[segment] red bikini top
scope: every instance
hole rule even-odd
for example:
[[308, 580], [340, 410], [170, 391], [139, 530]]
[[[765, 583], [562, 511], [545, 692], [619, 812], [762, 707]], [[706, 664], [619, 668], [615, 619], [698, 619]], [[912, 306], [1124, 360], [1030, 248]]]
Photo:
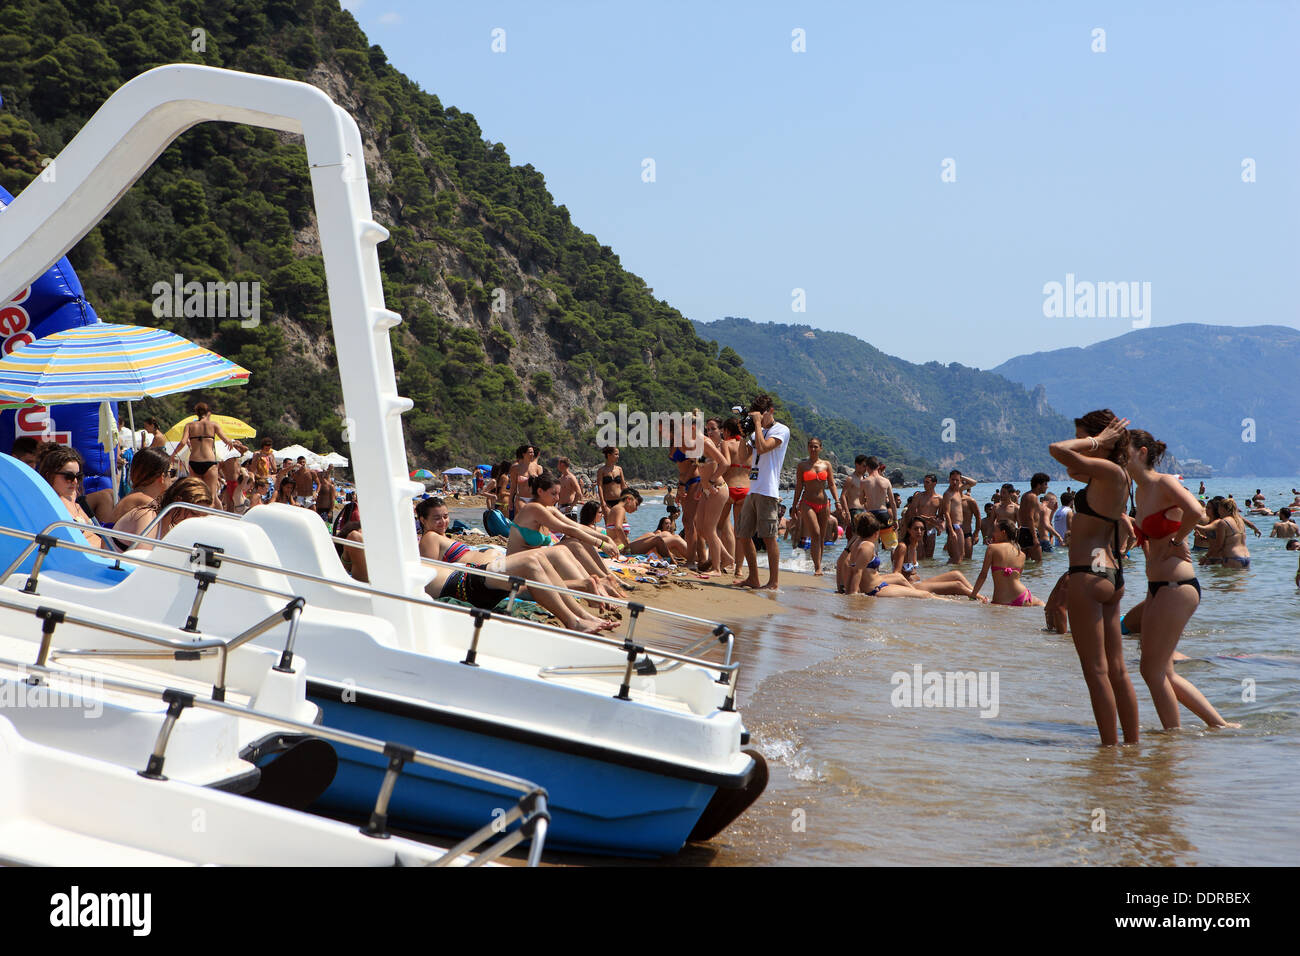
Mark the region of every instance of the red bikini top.
[[1181, 526], [1181, 521], [1165, 517], [1169, 510], [1180, 510], [1175, 507], [1162, 512], [1149, 515], [1142, 521], [1136, 532], [1139, 546], [1148, 540], [1161, 538], [1176, 533]]
[[803, 480], [806, 482], [820, 481], [824, 480], [824, 475], [820, 471], [814, 470], [810, 470], [803, 473]]

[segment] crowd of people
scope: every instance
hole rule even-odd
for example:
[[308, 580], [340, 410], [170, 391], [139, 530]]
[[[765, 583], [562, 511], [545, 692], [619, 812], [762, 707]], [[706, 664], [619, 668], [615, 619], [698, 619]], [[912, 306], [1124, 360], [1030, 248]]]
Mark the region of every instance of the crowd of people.
[[[109, 486], [86, 492], [83, 457], [75, 448], [26, 436], [15, 439], [10, 455], [33, 468], [49, 483], [72, 519], [86, 527], [83, 533], [89, 545], [113, 552], [152, 546], [122, 535], [160, 539], [178, 522], [203, 512], [169, 505], [190, 505], [242, 515], [254, 507], [274, 501], [312, 509], [328, 524], [335, 515], [337, 488], [328, 470], [311, 469], [304, 456], [276, 461], [271, 439], [265, 437], [245, 465], [240, 463], [250, 450], [241, 442], [227, 437], [201, 401], [194, 408], [196, 419], [187, 424], [180, 439], [169, 453], [165, 435], [154, 418], [144, 419], [145, 446], [127, 451], [118, 459], [126, 477], [117, 496]], [[218, 461], [216, 439], [236, 451], [223, 461]]]

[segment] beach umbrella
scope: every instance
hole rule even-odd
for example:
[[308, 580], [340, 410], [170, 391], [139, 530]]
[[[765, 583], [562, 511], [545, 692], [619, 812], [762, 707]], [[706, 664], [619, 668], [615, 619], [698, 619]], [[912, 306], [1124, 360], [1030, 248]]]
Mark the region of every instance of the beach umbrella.
[[[239, 439], [255, 437], [258, 433], [254, 427], [234, 417], [213, 414], [208, 417], [215, 424], [221, 427], [223, 433], [232, 438]], [[192, 415], [174, 424], [164, 435], [169, 441], [180, 441], [186, 426], [190, 423], [197, 421], [197, 416]]]
[[279, 461], [288, 458], [295, 460], [299, 457], [304, 457], [310, 467], [318, 469], [322, 467], [323, 463], [321, 456], [298, 444], [294, 444], [273, 452], [275, 459]]
[[471, 474], [469, 470], [455, 466], [454, 468], [446, 469], [442, 472], [443, 475], [458, 476], [467, 476]]
[[436, 476], [430, 471], [426, 469], [419, 469], [410, 473], [410, 477], [415, 480], [427, 480], [434, 479]]
[[[172, 332], [149, 328], [99, 322], [63, 330], [17, 347], [0, 361], [0, 402], [51, 406], [99, 401], [136, 401], [204, 388], [245, 385], [250, 373], [244, 368]], [[133, 409], [128, 405], [130, 427], [134, 432]]]
[[348, 467], [349, 463], [349, 459], [336, 452], [332, 452], [322, 458], [323, 462], [327, 464], [331, 467]]

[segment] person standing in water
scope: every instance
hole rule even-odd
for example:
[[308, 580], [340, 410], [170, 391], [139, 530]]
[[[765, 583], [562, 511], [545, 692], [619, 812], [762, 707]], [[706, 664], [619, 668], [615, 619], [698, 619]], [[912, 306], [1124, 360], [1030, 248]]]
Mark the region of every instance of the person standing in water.
[[797, 515], [801, 513], [802, 531], [810, 540], [810, 556], [813, 562], [815, 575], [822, 575], [822, 557], [825, 541], [834, 520], [830, 512], [830, 505], [836, 497], [834, 478], [830, 463], [821, 457], [822, 445], [820, 439], [815, 437], [808, 440], [808, 458], [796, 465], [796, 482], [792, 508]]
[[945, 550], [949, 553], [949, 564], [957, 564], [965, 560], [967, 553], [964, 523], [965, 508], [963, 502], [964, 497], [977, 483], [975, 479], [964, 477], [959, 470], [953, 469], [950, 473], [948, 487], [941, 498], [941, 513], [947, 535]]
[[764, 588], [772, 590], [778, 589], [780, 555], [777, 536], [781, 470], [790, 437], [789, 428], [775, 420], [774, 403], [770, 396], [761, 393], [752, 403], [749, 416], [753, 426], [753, 443], [756, 459], [755, 469], [751, 473], [750, 492], [744, 500], [736, 529], [738, 551], [743, 551], [748, 570], [747, 578], [734, 580], [732, 585], [759, 589], [757, 550], [752, 538], [756, 535], [763, 540], [768, 558], [768, 581]]
[[1213, 529], [1215, 539], [1220, 549], [1218, 555], [1210, 554], [1221, 558], [1222, 566], [1243, 569], [1249, 569], [1251, 559], [1246, 544], [1246, 522], [1240, 517], [1236, 503], [1231, 497], [1220, 502], [1218, 507], [1219, 519], [1212, 525], [1199, 526], [1198, 530], [1208, 532]]
[[1045, 522], [1039, 495], [1045, 494], [1050, 478], [1047, 474], [1039, 472], [1032, 476], [1030, 491], [1022, 496], [1018, 514], [1019, 528], [1017, 542], [1028, 559], [1041, 562], [1043, 551], [1041, 541], [1049, 537], [1049, 533], [1044, 529]]
[[1071, 479], [1089, 482], [1076, 495], [1072, 539], [1069, 546], [1068, 611], [1069, 628], [1086, 682], [1102, 745], [1118, 744], [1117, 716], [1126, 742], [1137, 742], [1139, 733], [1137, 698], [1125, 666], [1120, 622], [1124, 580], [1120, 559], [1119, 524], [1128, 500], [1129, 480], [1124, 467], [1129, 457], [1128, 419], [1121, 419], [1108, 409], [1100, 409], [1075, 420], [1076, 438], [1050, 444], [1050, 455], [1066, 467]]
[[926, 474], [923, 479], [923, 490], [915, 493], [911, 498], [903, 516], [903, 524], [907, 525], [913, 517], [921, 517], [927, 524], [923, 558], [929, 559], [933, 557], [939, 529], [944, 528], [944, 521], [940, 514], [942, 503], [941, 497], [936, 491], [938, 477], [933, 474]]
[[1126, 468], [1130, 477], [1136, 482], [1137, 538], [1145, 553], [1148, 587], [1141, 618], [1141, 671], [1164, 729], [1180, 727], [1179, 702], [1186, 706], [1210, 727], [1239, 726], [1229, 725], [1198, 689], [1174, 670], [1174, 656], [1179, 639], [1200, 601], [1201, 589], [1192, 564], [1187, 542], [1202, 513], [1198, 500], [1172, 476], [1156, 472], [1167, 446], [1142, 429], [1129, 431], [1131, 449]]
[[855, 459], [854, 472], [845, 478], [841, 485], [840, 507], [843, 514], [847, 516], [848, 522], [845, 526], [852, 535], [852, 525], [865, 509], [864, 499], [866, 479], [875, 471], [871, 464], [876, 459], [859, 453]]

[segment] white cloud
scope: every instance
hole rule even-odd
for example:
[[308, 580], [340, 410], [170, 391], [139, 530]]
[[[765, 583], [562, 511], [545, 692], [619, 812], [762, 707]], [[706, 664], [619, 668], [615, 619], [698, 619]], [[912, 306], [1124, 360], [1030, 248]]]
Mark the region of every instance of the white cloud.
[[394, 25], [402, 22], [402, 16], [395, 12], [386, 12], [379, 17], [379, 23], [386, 25]]

